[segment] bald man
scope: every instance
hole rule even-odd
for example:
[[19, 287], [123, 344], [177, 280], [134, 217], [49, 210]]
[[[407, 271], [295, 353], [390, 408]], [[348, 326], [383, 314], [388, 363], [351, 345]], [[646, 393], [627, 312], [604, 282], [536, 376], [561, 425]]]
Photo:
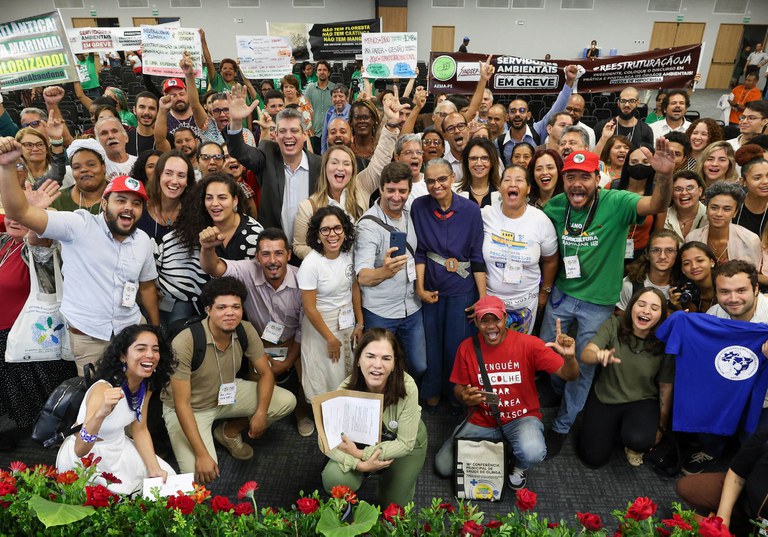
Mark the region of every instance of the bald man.
[[589, 149], [593, 148], [596, 142], [595, 133], [592, 128], [580, 121], [584, 113], [586, 104], [584, 98], [579, 94], [572, 94], [565, 109], [565, 111], [572, 117], [573, 125], [581, 128], [588, 134], [589, 140]]

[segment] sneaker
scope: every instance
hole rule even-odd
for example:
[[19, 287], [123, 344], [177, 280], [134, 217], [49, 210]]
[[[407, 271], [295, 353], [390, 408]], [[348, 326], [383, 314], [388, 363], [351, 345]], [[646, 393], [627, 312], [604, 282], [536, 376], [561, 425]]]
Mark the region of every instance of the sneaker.
[[692, 453], [680, 469], [684, 475], [700, 474], [708, 467], [717, 462], [715, 458], [702, 451]]
[[545, 460], [550, 460], [557, 456], [560, 452], [567, 437], [567, 434], [559, 433], [551, 429], [545, 434], [545, 440], [547, 452]]
[[311, 436], [314, 432], [315, 428], [314, 423], [312, 420], [305, 416], [298, 420], [297, 425], [298, 433], [303, 437], [307, 437]]
[[511, 489], [515, 490], [519, 490], [526, 487], [527, 479], [527, 470], [516, 467], [514, 467], [511, 473], [508, 474], [508, 483]]
[[643, 463], [643, 452], [637, 452], [625, 447], [624, 449], [627, 460], [630, 465], [634, 467], [640, 467]]
[[232, 439], [224, 434], [224, 427], [227, 423], [223, 423], [215, 428], [213, 432], [214, 438], [227, 449], [232, 457], [239, 460], [248, 460], [252, 458], [254, 453], [252, 447], [243, 442], [241, 434], [239, 434]]

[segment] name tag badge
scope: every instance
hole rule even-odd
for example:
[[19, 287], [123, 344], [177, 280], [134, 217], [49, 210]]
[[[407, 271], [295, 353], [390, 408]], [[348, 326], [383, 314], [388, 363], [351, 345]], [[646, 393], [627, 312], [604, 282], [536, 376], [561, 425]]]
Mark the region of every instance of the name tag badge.
[[354, 312], [352, 304], [344, 306], [340, 309], [338, 321], [339, 323], [339, 329], [343, 330], [351, 328], [355, 325], [355, 319]]
[[236, 392], [237, 388], [235, 382], [222, 384], [221, 383], [218, 395], [218, 405], [223, 406], [235, 404], [236, 400]]
[[135, 282], [126, 282], [123, 289], [122, 296], [121, 305], [124, 307], [131, 307], [135, 306], [136, 302], [136, 298], [138, 290], [138, 284]]
[[634, 240], [632, 239], [627, 239], [626, 243], [625, 252], [625, 259], [633, 259], [634, 257]]
[[288, 347], [269, 347], [265, 348], [265, 352], [272, 360], [281, 362], [285, 361], [287, 355]]
[[581, 277], [580, 266], [578, 256], [574, 255], [570, 256], [567, 256], [563, 258], [564, 265], [566, 273], [566, 279], [573, 279]]
[[518, 284], [522, 283], [523, 271], [523, 267], [522, 263], [510, 261], [508, 261], [505, 266], [503, 273], [503, 283], [508, 284]]
[[282, 324], [270, 321], [266, 327], [261, 337], [265, 340], [272, 343], [276, 344], [280, 344], [282, 334], [285, 328]]
[[408, 282], [411, 283], [416, 280], [416, 271], [415, 260], [411, 257], [409, 257], [406, 266]]

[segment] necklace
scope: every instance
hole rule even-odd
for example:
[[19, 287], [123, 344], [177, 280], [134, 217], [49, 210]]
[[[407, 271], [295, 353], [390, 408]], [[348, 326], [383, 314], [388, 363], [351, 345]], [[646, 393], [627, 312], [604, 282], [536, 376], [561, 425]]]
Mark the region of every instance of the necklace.
[[490, 189], [490, 183], [483, 192], [479, 193], [474, 190], [470, 184], [469, 188], [470, 192], [475, 196], [481, 198], [485, 197], [488, 193]]
[[10, 258], [24, 246], [23, 240], [18, 246], [13, 247], [14, 241], [9, 241], [9, 246], [5, 251], [3, 255], [2, 259], [0, 259], [0, 267], [2, 267], [7, 261]]
[[137, 419], [140, 423], [142, 414], [141, 410], [146, 393], [146, 382], [142, 381], [138, 390], [136, 393], [131, 392], [126, 379], [122, 385], [122, 389], [126, 397], [126, 401], [130, 409], [135, 412]]
[[[719, 265], [722, 257], [727, 254], [728, 250], [728, 248], [727, 241], [725, 246], [722, 250], [718, 256], [717, 250], [710, 240], [708, 239], [707, 243], [710, 247], [715, 255], [716, 257], [716, 261]], [[727, 261], [727, 257], [726, 255], [726, 259]]]

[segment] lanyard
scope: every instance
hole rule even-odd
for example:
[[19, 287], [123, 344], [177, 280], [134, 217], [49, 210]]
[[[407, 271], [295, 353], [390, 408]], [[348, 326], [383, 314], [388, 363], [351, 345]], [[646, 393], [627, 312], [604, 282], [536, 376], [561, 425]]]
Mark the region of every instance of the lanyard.
[[572, 223], [570, 219], [571, 211], [571, 206], [569, 202], [568, 204], [565, 217], [565, 230], [568, 235], [576, 235], [576, 236], [585, 234], [588, 228], [595, 216], [599, 201], [599, 189], [596, 189], [594, 197], [585, 221], [584, 224]]
[[[219, 357], [218, 350], [214, 339], [214, 351], [217, 363], [217, 366], [220, 378], [221, 384], [224, 384]], [[233, 379], [233, 383], [236, 376], [235, 362], [234, 341], [234, 334], [232, 334], [230, 346], [232, 350]]]
[[[757, 234], [762, 235], [763, 226], [766, 216], [768, 213], [768, 205], [762, 215], [759, 228]], [[745, 204], [743, 202], [740, 208], [739, 213], [736, 219], [736, 225], [740, 225], [740, 221]]]

